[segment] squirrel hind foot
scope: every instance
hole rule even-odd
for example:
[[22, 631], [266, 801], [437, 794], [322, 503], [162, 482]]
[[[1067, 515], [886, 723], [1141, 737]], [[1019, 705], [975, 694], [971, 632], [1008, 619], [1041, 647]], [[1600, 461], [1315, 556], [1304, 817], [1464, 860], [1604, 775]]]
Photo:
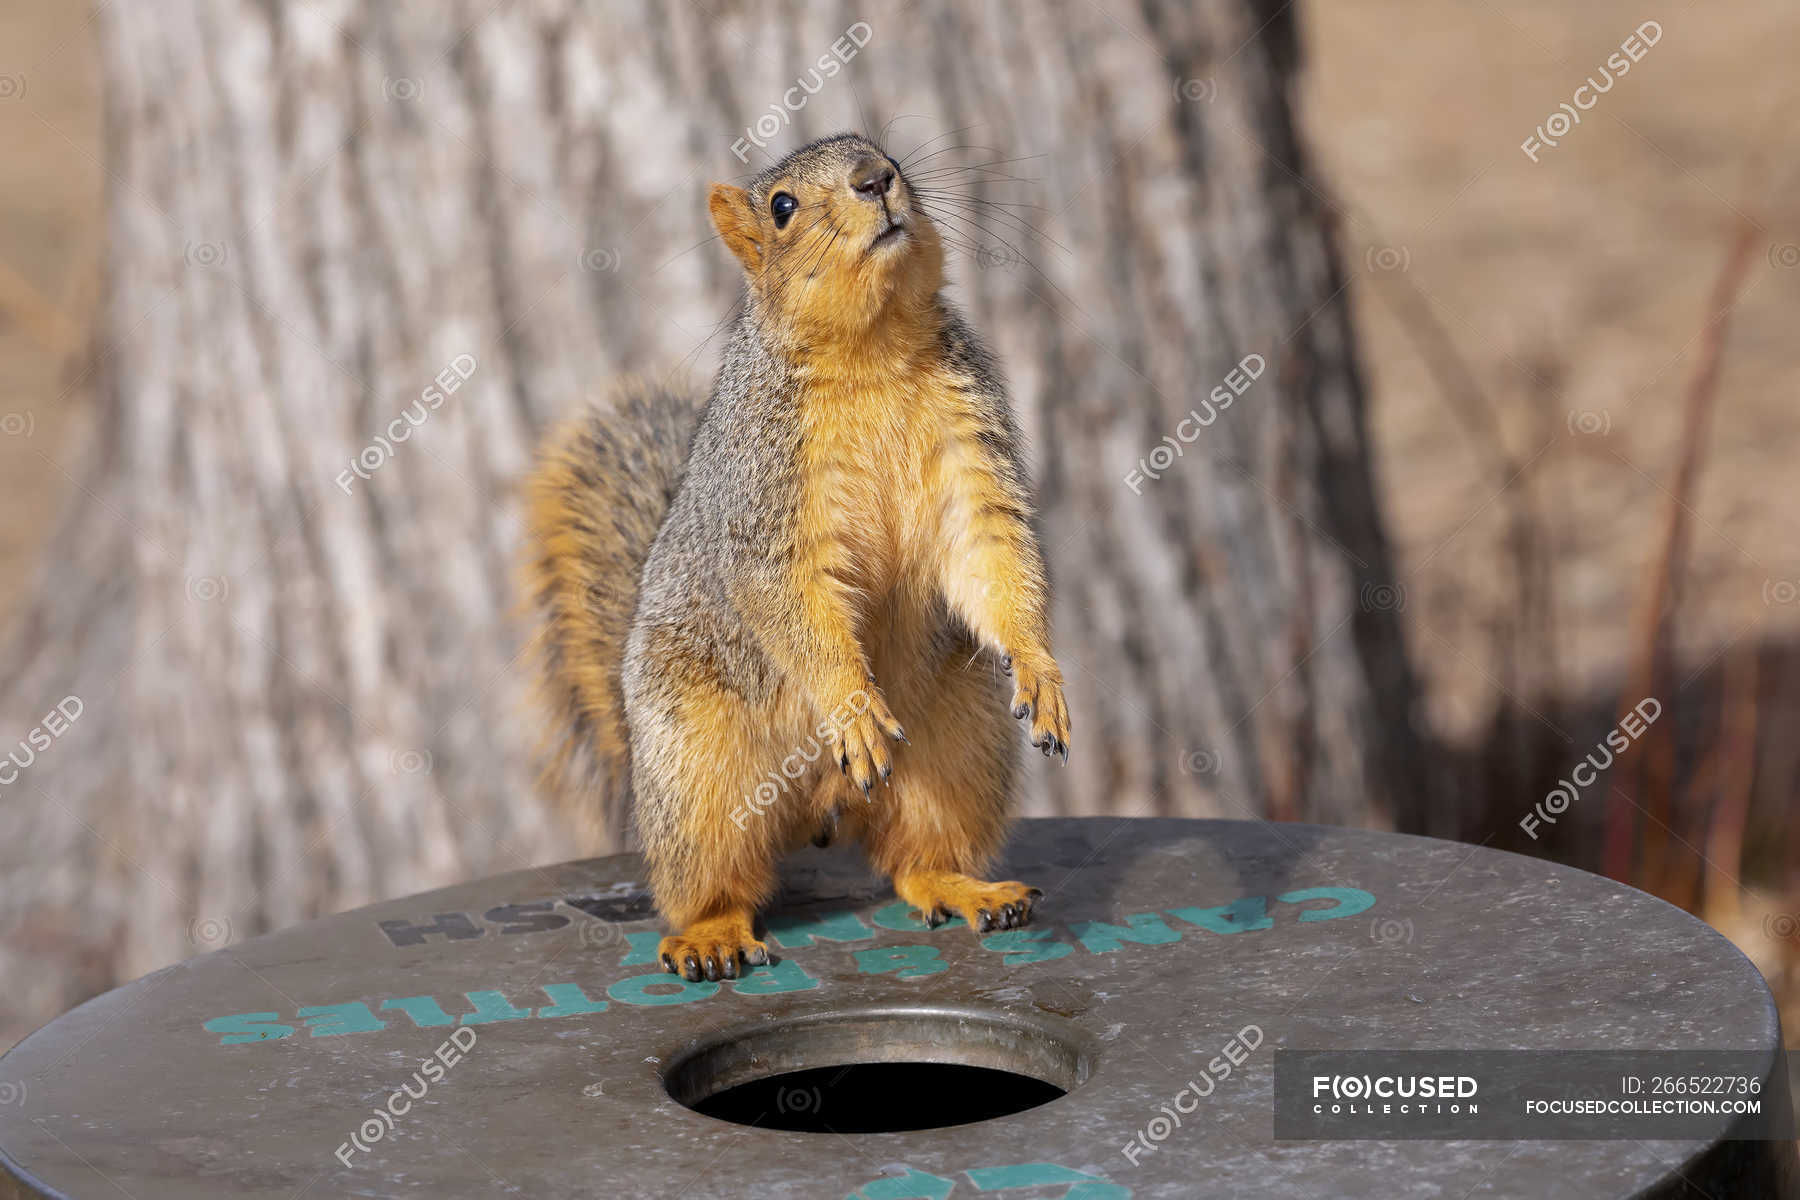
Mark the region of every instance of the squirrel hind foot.
[[694, 922], [678, 933], [665, 936], [659, 945], [658, 958], [665, 972], [679, 975], [690, 982], [732, 980], [747, 972], [749, 967], [777, 962], [766, 944], [754, 937], [751, 914], [747, 911]]
[[1024, 927], [1030, 921], [1034, 905], [1043, 895], [1042, 890], [1017, 881], [986, 882], [953, 872], [917, 872], [895, 878], [896, 894], [916, 908], [925, 922], [935, 928], [941, 915], [960, 915], [977, 934]]

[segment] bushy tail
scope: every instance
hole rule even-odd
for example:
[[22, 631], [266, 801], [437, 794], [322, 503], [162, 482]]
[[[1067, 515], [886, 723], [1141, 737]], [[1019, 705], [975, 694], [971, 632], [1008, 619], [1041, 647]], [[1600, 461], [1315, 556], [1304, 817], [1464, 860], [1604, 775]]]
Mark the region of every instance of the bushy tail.
[[534, 626], [539, 701], [545, 723], [543, 784], [570, 830], [581, 838], [583, 853], [623, 846], [629, 826], [630, 745], [624, 712], [620, 672], [645, 560], [679, 482], [705, 394], [632, 378], [621, 382], [601, 401], [551, 432], [525, 485], [526, 536], [525, 593]]

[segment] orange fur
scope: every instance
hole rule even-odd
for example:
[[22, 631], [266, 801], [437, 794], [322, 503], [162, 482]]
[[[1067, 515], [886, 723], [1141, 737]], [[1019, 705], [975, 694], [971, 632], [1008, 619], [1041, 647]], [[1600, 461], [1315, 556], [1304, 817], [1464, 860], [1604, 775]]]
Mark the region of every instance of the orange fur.
[[[861, 841], [900, 895], [926, 914], [959, 913], [978, 929], [1025, 923], [1037, 894], [1022, 883], [978, 880], [1005, 837], [1019, 752], [1012, 717], [1030, 712], [1033, 744], [1066, 753], [1070, 722], [1050, 644], [1049, 595], [1013, 423], [994, 365], [941, 297], [943, 252], [938, 236], [895, 166], [879, 149], [857, 137], [816, 142], [742, 188], [715, 184], [708, 205], [723, 241], [744, 267], [750, 296], [681, 490], [645, 567], [647, 601], [636, 612], [624, 675], [635, 798], [656, 900], [676, 931], [660, 947], [667, 969], [718, 979], [761, 953], [750, 919], [773, 892], [777, 856], [832, 826]], [[614, 691], [593, 705], [594, 737], [608, 755], [626, 726]], [[558, 536], [541, 536], [546, 562], [579, 552], [586, 532]], [[789, 786], [767, 787], [771, 769], [811, 745]], [[617, 657], [572, 676], [594, 694]], [[560, 486], [537, 527], [553, 527], [567, 494]], [[694, 604], [714, 579], [728, 604]], [[772, 794], [746, 822], [745, 804], [765, 786]], [[1013, 672], [1010, 699], [992, 665]]]
[[543, 787], [578, 833], [581, 852], [616, 847], [625, 832], [628, 812], [629, 738], [622, 704], [620, 665], [637, 595], [637, 576], [678, 480], [687, 437], [699, 405], [691, 388], [662, 386], [630, 377], [618, 381], [593, 410], [562, 423], [547, 437], [523, 492], [528, 553], [521, 568], [522, 595], [537, 611], [542, 630], [529, 647], [539, 664], [537, 699], [553, 719], [545, 725]]

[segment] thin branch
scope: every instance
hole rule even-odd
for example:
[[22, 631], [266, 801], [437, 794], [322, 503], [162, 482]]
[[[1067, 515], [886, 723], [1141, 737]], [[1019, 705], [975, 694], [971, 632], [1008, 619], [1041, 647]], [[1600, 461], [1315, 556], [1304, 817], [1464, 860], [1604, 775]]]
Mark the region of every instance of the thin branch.
[[[1655, 692], [1669, 673], [1668, 661], [1678, 609], [1678, 580], [1687, 558], [1693, 495], [1706, 449], [1730, 319], [1760, 236], [1754, 222], [1742, 221], [1712, 290], [1695, 370], [1688, 389], [1676, 467], [1665, 508], [1660, 549], [1647, 573], [1633, 633], [1635, 657], [1619, 702], [1620, 717]], [[1666, 710], [1632, 754], [1621, 757], [1619, 786], [1611, 790], [1606, 825], [1603, 863], [1608, 876], [1627, 882], [1637, 826], [1629, 797], [1643, 795], [1649, 811], [1666, 821], [1672, 787], [1672, 730], [1677, 697], [1672, 694], [1661, 700]], [[1666, 838], [1653, 825], [1646, 832], [1646, 871], [1659, 867]]]

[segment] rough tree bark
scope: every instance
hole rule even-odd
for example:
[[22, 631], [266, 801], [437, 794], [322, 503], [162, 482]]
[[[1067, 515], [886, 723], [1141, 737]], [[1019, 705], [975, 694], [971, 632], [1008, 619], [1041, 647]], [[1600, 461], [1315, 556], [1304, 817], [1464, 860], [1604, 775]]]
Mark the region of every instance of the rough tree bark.
[[[932, 180], [986, 199], [944, 225], [972, 251], [951, 262], [957, 290], [1006, 363], [1037, 460], [1077, 742], [1069, 769], [1033, 771], [1027, 811], [1291, 816], [1334, 822], [1424, 824], [1409, 675], [1373, 486], [1343, 284], [1289, 107], [1297, 55], [1291, 9], [1259, 0], [1005, 7], [925, 0], [888, 13], [820, 1], [798, 5], [170, 0], [105, 6], [101, 22], [108, 95], [110, 246], [92, 445], [35, 604], [0, 662], [0, 732], [28, 731], [65, 695], [81, 697], [81, 717], [5, 789], [5, 969], [16, 1022], [39, 1019], [98, 985], [323, 910], [578, 851], [537, 802], [517, 657], [527, 635], [509, 616], [518, 523], [513, 488], [540, 429], [622, 368], [711, 370], [711, 332], [735, 299], [735, 267], [708, 237], [703, 185], [749, 172], [731, 149], [767, 115], [773, 152], [844, 126], [878, 132], [921, 173], [949, 163], [1006, 163]], [[1267, 369], [1205, 427], [1184, 419], [1250, 354]]]

